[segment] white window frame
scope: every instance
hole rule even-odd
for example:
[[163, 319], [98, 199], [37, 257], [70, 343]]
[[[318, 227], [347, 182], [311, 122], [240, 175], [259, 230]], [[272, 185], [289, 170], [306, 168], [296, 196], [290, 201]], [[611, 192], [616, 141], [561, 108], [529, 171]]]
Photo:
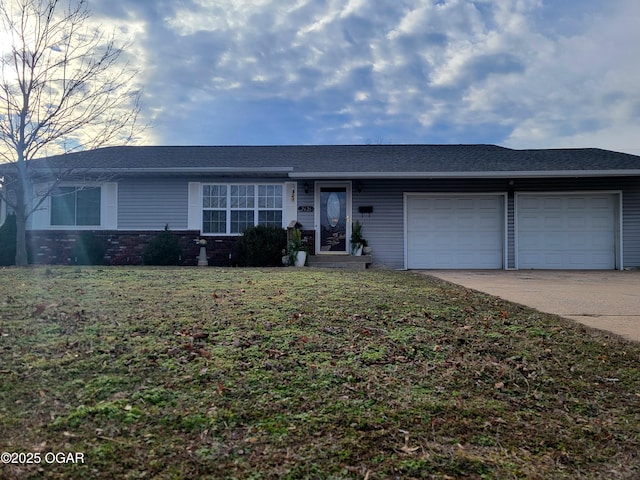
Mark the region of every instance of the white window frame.
[[[242, 235], [242, 232], [231, 232], [231, 223], [232, 212], [236, 211], [249, 211], [253, 212], [253, 226], [259, 225], [259, 220], [260, 212], [271, 211], [281, 212], [282, 221], [280, 226], [284, 229], [286, 218], [286, 196], [287, 192], [286, 185], [282, 183], [272, 182], [266, 183], [262, 182], [258, 183], [244, 183], [236, 182], [232, 183], [210, 182], [199, 184], [199, 229], [203, 236], [237, 236]], [[211, 186], [222, 186], [226, 188], [226, 203], [224, 207], [204, 207], [204, 189]], [[226, 215], [224, 232], [204, 232], [204, 211], [224, 211]], [[253, 187], [253, 207], [232, 207], [231, 202], [231, 193], [232, 187]], [[281, 190], [281, 207], [260, 207], [260, 187], [278, 186]]]
[[[58, 185], [52, 191], [53, 195], [49, 196], [50, 207], [49, 220], [52, 228], [76, 229], [77, 228], [94, 228], [99, 227], [102, 223], [102, 187], [99, 185], [85, 185], [81, 186], [73, 185]], [[80, 206], [79, 197], [79, 192], [98, 189], [98, 194], [97, 199], [99, 203], [96, 208], [92, 208], [90, 214], [91, 222], [97, 214], [97, 223], [91, 223], [79, 225], [78, 222]], [[73, 223], [53, 223], [54, 209], [54, 202], [58, 199], [62, 199], [62, 197], [73, 198], [73, 206], [75, 209], [71, 219]], [[60, 190], [68, 190], [72, 190], [68, 193], [61, 193]]]
[[1, 227], [4, 223], [7, 215], [7, 208], [6, 203], [1, 197], [0, 200], [0, 225]]
[[[29, 227], [30, 230], [72, 230], [76, 231], [85, 230], [105, 230], [109, 229], [113, 230], [117, 229], [117, 206], [118, 190], [116, 182], [62, 182], [54, 188], [74, 187], [78, 189], [87, 188], [100, 188], [100, 225], [54, 225], [51, 223], [52, 205], [52, 198], [50, 194], [31, 215]], [[50, 192], [52, 185], [50, 184], [43, 185], [41, 184], [34, 186], [34, 204], [40, 201], [43, 194], [39, 192]]]

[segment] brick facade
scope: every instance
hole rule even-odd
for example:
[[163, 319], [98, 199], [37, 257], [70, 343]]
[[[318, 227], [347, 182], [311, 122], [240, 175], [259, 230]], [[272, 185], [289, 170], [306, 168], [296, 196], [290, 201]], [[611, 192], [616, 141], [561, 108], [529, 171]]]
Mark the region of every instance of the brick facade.
[[305, 246], [307, 250], [308, 254], [313, 255], [315, 254], [315, 230], [305, 230], [301, 230], [302, 241]]
[[[105, 249], [104, 265], [142, 265], [145, 250], [150, 241], [161, 232], [155, 231], [108, 231], [104, 230], [86, 231], [61, 231], [37, 230], [27, 232], [27, 241], [30, 263], [42, 265], [58, 264], [71, 265], [78, 263], [76, 255], [78, 244], [84, 235], [90, 232]], [[206, 236], [207, 244], [206, 248], [208, 261], [210, 266], [234, 266], [236, 262], [236, 243], [239, 237], [233, 236], [226, 236], [214, 237]], [[193, 266], [197, 265], [200, 247], [194, 242], [201, 238], [198, 231], [180, 230], [170, 232], [178, 237], [183, 254], [180, 265]], [[303, 230], [302, 234], [304, 243], [307, 247], [309, 254], [315, 252], [315, 230]]]
[[[78, 262], [75, 256], [78, 243], [86, 231], [27, 231], [27, 241], [30, 252], [30, 262], [36, 264], [74, 264]], [[151, 239], [160, 233], [156, 231], [109, 231], [97, 230], [91, 232], [105, 249], [104, 264], [109, 265], [143, 265], [143, 257], [145, 250]], [[208, 244], [206, 248], [210, 266], [229, 266], [234, 264], [235, 248], [238, 237], [206, 237]], [[195, 242], [200, 236], [198, 231], [170, 231], [178, 237], [183, 252], [181, 264], [186, 266], [197, 265], [200, 248]]]

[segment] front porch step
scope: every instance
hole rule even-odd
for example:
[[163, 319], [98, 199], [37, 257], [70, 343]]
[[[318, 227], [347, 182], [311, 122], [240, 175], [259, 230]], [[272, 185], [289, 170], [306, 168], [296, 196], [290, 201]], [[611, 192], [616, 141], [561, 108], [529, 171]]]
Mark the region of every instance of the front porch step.
[[372, 258], [371, 255], [354, 256], [350, 255], [311, 255], [307, 257], [307, 265], [311, 267], [322, 268], [338, 268], [360, 270], [366, 269], [372, 262]]

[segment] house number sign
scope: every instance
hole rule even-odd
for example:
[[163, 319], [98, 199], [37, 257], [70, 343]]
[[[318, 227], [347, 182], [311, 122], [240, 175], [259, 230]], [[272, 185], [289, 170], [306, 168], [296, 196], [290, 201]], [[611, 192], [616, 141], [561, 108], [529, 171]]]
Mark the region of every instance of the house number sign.
[[314, 211], [314, 207], [312, 206], [299, 206], [298, 209], [298, 211], [303, 212], [312, 212]]

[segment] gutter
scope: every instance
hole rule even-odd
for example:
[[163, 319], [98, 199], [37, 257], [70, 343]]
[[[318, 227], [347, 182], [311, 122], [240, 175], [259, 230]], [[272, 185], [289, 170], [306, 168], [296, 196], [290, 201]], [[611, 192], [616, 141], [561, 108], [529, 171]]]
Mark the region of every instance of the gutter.
[[513, 171], [488, 171], [466, 172], [462, 171], [442, 172], [364, 172], [360, 171], [352, 172], [310, 172], [290, 173], [289, 177], [293, 179], [331, 179], [335, 180], [347, 178], [358, 179], [428, 179], [443, 178], [448, 179], [517, 178], [546, 178], [571, 177], [575, 178], [582, 177], [609, 177], [632, 176], [640, 176], [640, 169], [632, 170], [565, 170]]
[[[70, 175], [98, 175], [123, 176], [141, 174], [164, 175], [203, 175], [210, 174], [219, 175], [256, 176], [289, 176], [294, 169], [291, 167], [258, 167], [249, 169], [242, 167], [179, 167], [157, 168], [95, 168], [78, 166], [70, 168]], [[48, 176], [55, 175], [57, 170], [54, 168], [39, 168], [31, 170], [33, 173], [44, 177]]]
[[[180, 175], [202, 175], [211, 174], [215, 175], [260, 176], [284, 176], [296, 180], [307, 180], [381, 179], [467, 179], [506, 178], [510, 179], [525, 178], [567, 178], [640, 176], [640, 169], [582, 170], [488, 171], [426, 171], [380, 172], [353, 171], [337, 172], [296, 172], [294, 167], [258, 167], [254, 168], [240, 167], [179, 167], [157, 168], [85, 168], [81, 167], [72, 168], [71, 175], [81, 175], [102, 174], [123, 176], [135, 174]], [[55, 174], [55, 169], [38, 168], [31, 171], [45, 176]]]
[[[269, 173], [288, 174], [293, 171], [293, 167], [258, 167], [249, 169], [242, 167], [171, 167], [167, 168], [126, 168], [104, 169], [85, 169], [86, 171], [104, 173], [193, 173], [239, 173], [252, 174]], [[76, 170], [83, 170], [81, 166]]]

